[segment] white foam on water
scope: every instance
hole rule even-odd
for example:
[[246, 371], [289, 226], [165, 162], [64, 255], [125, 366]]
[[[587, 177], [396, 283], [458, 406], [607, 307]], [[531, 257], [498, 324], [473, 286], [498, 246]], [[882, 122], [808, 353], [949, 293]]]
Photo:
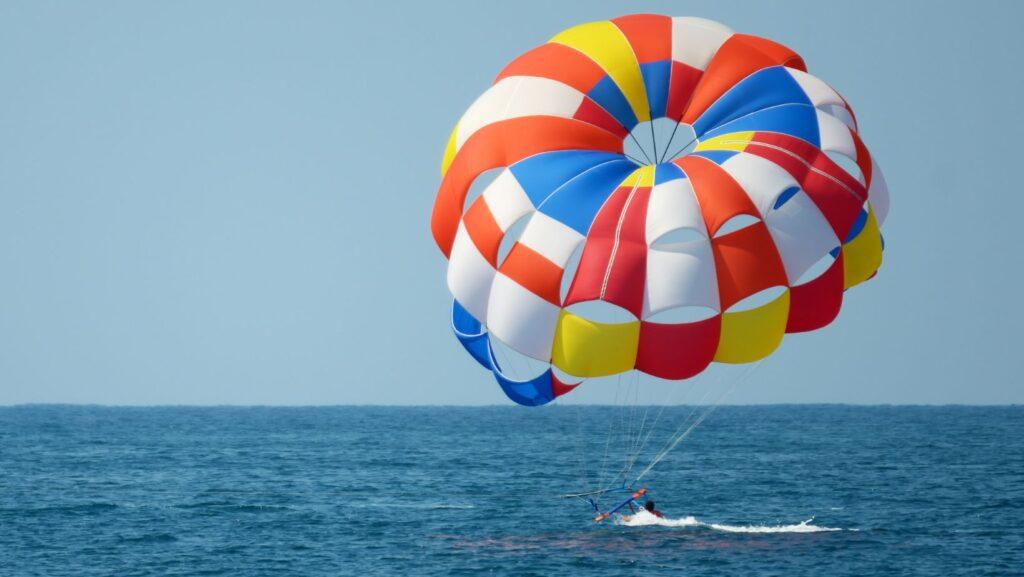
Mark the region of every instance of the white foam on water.
[[674, 519], [670, 518], [658, 517], [646, 511], [641, 511], [629, 517], [617, 517], [615, 524], [634, 527], [639, 526], [657, 526], [682, 528], [699, 527], [730, 533], [809, 533], [843, 531], [843, 528], [825, 527], [811, 524], [813, 517], [797, 524], [769, 526], [765, 525], [733, 525], [703, 522], [692, 516], [688, 516]]

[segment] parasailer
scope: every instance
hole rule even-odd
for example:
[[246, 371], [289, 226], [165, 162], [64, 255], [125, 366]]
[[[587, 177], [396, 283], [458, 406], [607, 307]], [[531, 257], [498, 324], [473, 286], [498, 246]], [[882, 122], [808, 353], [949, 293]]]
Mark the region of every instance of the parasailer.
[[[647, 500], [643, 505], [641, 510], [646, 512], [646, 513], [658, 518], [664, 518], [664, 514], [660, 511], [656, 509], [655, 501], [651, 500]], [[623, 516], [623, 521], [628, 521], [634, 516]], [[630, 505], [631, 510], [636, 514], [636, 510]]]
[[[445, 150], [431, 224], [434, 241], [448, 260], [447, 283], [454, 298], [451, 321], [457, 338], [475, 360], [492, 372], [505, 394], [518, 405], [541, 406], [575, 389], [585, 379], [633, 371], [668, 380], [690, 379], [714, 363], [751, 363], [771, 355], [786, 334], [811, 331], [829, 325], [838, 315], [845, 291], [873, 277], [883, 260], [881, 228], [889, 209], [888, 190], [880, 170], [862, 140], [853, 110], [837, 91], [808, 72], [804, 60], [787, 46], [704, 19], [643, 14], [578, 25], [510, 62], [456, 123]], [[497, 344], [546, 365], [540, 373], [516, 379], [494, 353]], [[467, 193], [479, 176], [494, 169], [498, 175], [467, 205]], [[613, 310], [626, 320], [610, 321], [588, 312], [593, 305]], [[632, 491], [632, 483], [623, 476], [623, 490]]]

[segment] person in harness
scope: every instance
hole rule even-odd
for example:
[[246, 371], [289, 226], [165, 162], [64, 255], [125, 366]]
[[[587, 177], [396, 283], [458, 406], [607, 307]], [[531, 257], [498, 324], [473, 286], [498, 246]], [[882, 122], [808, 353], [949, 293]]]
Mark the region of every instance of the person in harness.
[[655, 502], [652, 500], [647, 500], [644, 505], [644, 510], [653, 515], [659, 518], [663, 518], [665, 516], [655, 508]]
[[[664, 516], [661, 512], [656, 509], [655, 504], [653, 500], [648, 499], [643, 505], [641, 509], [654, 516], [662, 519]], [[634, 519], [638, 511], [634, 507], [632, 502], [628, 505], [633, 514], [633, 515], [622, 515], [622, 521], [628, 522]], [[635, 503], [639, 506], [638, 502]]]
[[[648, 498], [641, 507], [639, 499], [643, 497], [647, 494], [647, 489], [641, 489], [634, 493], [627, 499], [607, 512], [599, 514], [593, 521], [600, 522], [614, 514], [624, 507], [628, 507], [634, 515], [622, 515], [622, 521], [628, 521], [634, 517], [637, 513], [639, 508], [656, 517], [663, 519], [664, 515], [656, 509], [655, 502]], [[596, 510], [598, 507], [595, 501], [590, 501]]]

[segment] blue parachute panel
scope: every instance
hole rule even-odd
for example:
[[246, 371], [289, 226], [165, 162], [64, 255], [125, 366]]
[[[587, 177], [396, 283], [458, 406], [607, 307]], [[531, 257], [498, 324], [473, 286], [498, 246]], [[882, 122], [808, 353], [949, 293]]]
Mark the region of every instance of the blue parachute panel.
[[700, 135], [749, 114], [784, 104], [799, 104], [811, 107], [811, 102], [799, 85], [784, 67], [778, 66], [761, 70], [749, 76], [731, 88], [709, 107], [692, 125], [696, 134]]
[[817, 116], [817, 110], [813, 106], [800, 104], [786, 104], [758, 111], [721, 125], [701, 136], [702, 140], [708, 139], [725, 134], [748, 131], [774, 132], [788, 135], [805, 140], [816, 147], [820, 147], [820, 140]]
[[624, 127], [629, 130], [636, 126], [638, 121], [628, 101], [610, 76], [605, 75], [586, 95], [609, 113]]
[[586, 235], [597, 213], [606, 200], [626, 178], [636, 169], [636, 165], [620, 156], [620, 160], [603, 164], [588, 171], [566, 183], [552, 194], [544, 203], [538, 206], [538, 210], [572, 228], [581, 234]]
[[687, 177], [683, 171], [678, 166], [668, 163], [656, 165], [654, 182], [656, 185], [666, 182]]
[[671, 67], [671, 62], [666, 60], [639, 65], [644, 82], [652, 120], [665, 116], [668, 97]]
[[560, 150], [531, 156], [510, 166], [510, 171], [536, 207], [554, 191], [575, 177], [598, 165], [614, 160], [620, 160], [624, 157], [619, 154], [586, 150]]
[[799, 187], [794, 186], [788, 188], [781, 193], [777, 198], [773, 206], [773, 209], [777, 210], [783, 206], [787, 202], [800, 191]]
[[489, 340], [481, 325], [457, 300], [453, 300], [452, 324], [456, 336], [467, 352], [485, 368], [492, 370], [491, 357], [489, 346]]
[[859, 235], [866, 225], [868, 214], [866, 210], [862, 209], [852, 226], [843, 244], [847, 244], [853, 240]]
[[508, 378], [499, 370], [494, 371], [495, 378], [508, 398], [518, 404], [526, 406], [539, 406], [549, 403], [555, 398], [552, 387], [552, 374], [550, 369], [542, 374], [528, 381], [515, 381]]
[[556, 396], [554, 388], [554, 377], [551, 368], [531, 380], [517, 381], [506, 376], [495, 357], [488, 334], [484, 331], [481, 323], [456, 301], [453, 301], [452, 314], [452, 325], [457, 338], [467, 351], [483, 366], [493, 372], [496, 380], [508, 398], [520, 405], [529, 406], [539, 406], [551, 402]]

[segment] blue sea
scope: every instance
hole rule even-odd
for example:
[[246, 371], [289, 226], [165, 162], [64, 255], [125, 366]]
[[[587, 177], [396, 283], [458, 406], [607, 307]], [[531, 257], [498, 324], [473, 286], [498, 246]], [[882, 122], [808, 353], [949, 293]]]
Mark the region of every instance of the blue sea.
[[636, 451], [639, 422], [654, 433], [631, 472], [635, 474], [694, 411], [691, 407], [643, 410], [592, 407], [385, 408], [381, 407], [279, 408], [134, 408], [28, 406], [0, 408], [0, 576], [326, 575], [691, 575], [869, 576], [882, 575], [1024, 575], [1024, 407], [726, 406], [714, 412], [635, 486], [648, 488], [664, 516], [593, 523], [594, 510], [584, 500], [559, 495], [596, 487], [600, 471], [611, 475], [628, 465], [623, 456]]

